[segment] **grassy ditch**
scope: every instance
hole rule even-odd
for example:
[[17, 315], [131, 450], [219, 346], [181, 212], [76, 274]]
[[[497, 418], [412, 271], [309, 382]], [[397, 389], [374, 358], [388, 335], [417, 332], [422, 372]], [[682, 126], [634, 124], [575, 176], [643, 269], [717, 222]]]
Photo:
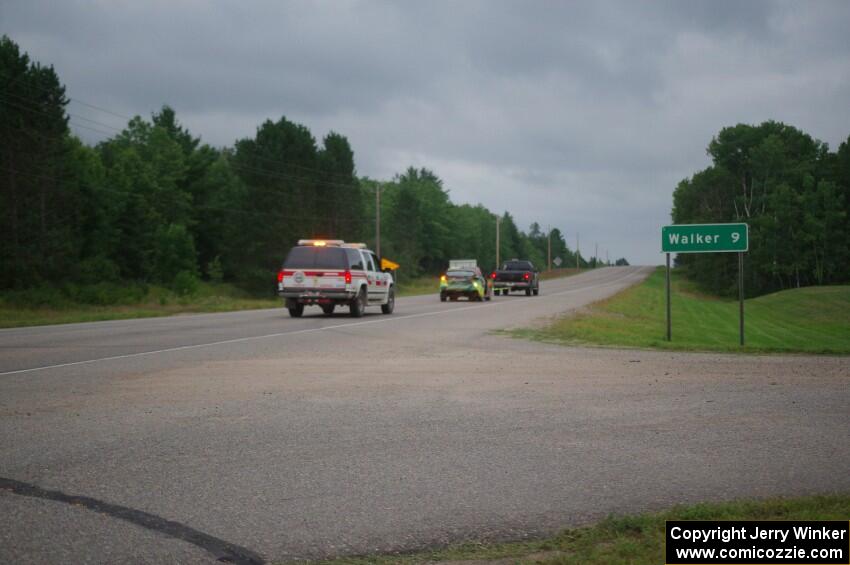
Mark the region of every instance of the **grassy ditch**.
[[784, 291], [745, 301], [745, 325], [746, 347], [738, 347], [738, 302], [700, 294], [684, 276], [674, 272], [672, 283], [672, 342], [665, 341], [665, 306], [664, 269], [658, 269], [641, 284], [630, 288], [606, 300], [593, 304], [584, 312], [559, 318], [545, 328], [514, 330], [511, 335], [544, 341], [568, 344], [640, 347], [687, 350], [850, 354], [850, 286], [809, 287]]
[[32, 289], [15, 293], [10, 292], [0, 296], [0, 324], [2, 328], [165, 316], [186, 313], [219, 312], [265, 308], [281, 307], [281, 301], [273, 297], [258, 298], [229, 284], [215, 284], [198, 282], [191, 289], [180, 292], [162, 286], [130, 284], [101, 284], [62, 290], [47, 287]]
[[677, 507], [664, 512], [623, 517], [611, 517], [591, 526], [568, 529], [552, 537], [538, 540], [496, 544], [469, 544], [431, 551], [400, 555], [378, 555], [342, 558], [314, 563], [314, 565], [397, 565], [442, 564], [460, 565], [467, 562], [482, 565], [491, 561], [503, 565], [508, 563], [557, 565], [622, 563], [655, 565], [664, 562], [663, 552], [665, 520], [847, 520], [850, 516], [850, 495], [830, 495], [800, 498], [703, 504]]

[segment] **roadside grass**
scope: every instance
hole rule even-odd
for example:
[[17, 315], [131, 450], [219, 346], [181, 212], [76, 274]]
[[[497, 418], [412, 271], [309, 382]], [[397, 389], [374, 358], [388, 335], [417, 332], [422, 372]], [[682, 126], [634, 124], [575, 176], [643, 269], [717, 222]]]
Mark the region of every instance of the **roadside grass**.
[[579, 314], [562, 316], [544, 328], [525, 328], [507, 331], [510, 335], [547, 342], [575, 345], [591, 345], [690, 350], [742, 352], [850, 354], [850, 286], [824, 286], [787, 290], [745, 301], [745, 347], [738, 346], [738, 302], [699, 293], [692, 283], [674, 270], [672, 281], [672, 342], [666, 341], [664, 268], [659, 268], [642, 283], [605, 300], [595, 303]]
[[[541, 271], [540, 276], [540, 280], [546, 280], [565, 277], [580, 274], [581, 270], [574, 268], [560, 268], [545, 271]], [[592, 269], [583, 269], [587, 271]]]
[[439, 291], [439, 275], [433, 275], [429, 276], [423, 276], [412, 279], [408, 277], [401, 276], [397, 283], [397, 292], [396, 296], [400, 297], [421, 295], [430, 294], [437, 294]]
[[465, 562], [484, 563], [497, 560], [498, 565], [509, 563], [554, 565], [626, 563], [654, 565], [663, 562], [665, 520], [847, 520], [850, 516], [850, 494], [718, 503], [707, 503], [675, 507], [665, 512], [607, 518], [593, 525], [565, 530], [552, 537], [521, 542], [469, 544], [407, 554], [350, 557], [310, 562], [314, 565], [389, 565], [448, 564], [459, 565]]
[[40, 289], [24, 299], [7, 294], [0, 296], [0, 328], [154, 317], [191, 313], [204, 313], [282, 307], [282, 302], [274, 297], [258, 298], [230, 284], [200, 283], [195, 291], [187, 295], [182, 295], [164, 287], [150, 286], [114, 291], [108, 287], [102, 288], [103, 296], [98, 300], [106, 304], [90, 304], [78, 302], [64, 296], [54, 289]]

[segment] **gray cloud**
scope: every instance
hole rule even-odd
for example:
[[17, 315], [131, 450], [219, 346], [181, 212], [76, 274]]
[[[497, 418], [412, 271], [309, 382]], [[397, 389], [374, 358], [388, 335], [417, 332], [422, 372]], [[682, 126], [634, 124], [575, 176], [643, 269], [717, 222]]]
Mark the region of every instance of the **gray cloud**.
[[[584, 252], [596, 241], [613, 255], [644, 263], [658, 263], [658, 228], [669, 220], [672, 191], [679, 180], [708, 165], [704, 147], [722, 126], [773, 119], [786, 121], [835, 146], [850, 134], [850, 40], [850, 4], [843, 2], [479, 2], [160, 2], [21, 2], [0, 4], [0, 26], [35, 59], [55, 66], [73, 98], [124, 114], [148, 114], [168, 102], [187, 126], [207, 142], [222, 146], [252, 134], [264, 119], [284, 116], [309, 126], [318, 139], [332, 129], [350, 137], [360, 173], [385, 179], [411, 165], [430, 167], [442, 177], [456, 202], [482, 203], [495, 211], [510, 210], [522, 227], [535, 220], [571, 235], [581, 231]], [[78, 130], [85, 139], [96, 140], [124, 124], [122, 119], [73, 102], [74, 122], [104, 131]]]

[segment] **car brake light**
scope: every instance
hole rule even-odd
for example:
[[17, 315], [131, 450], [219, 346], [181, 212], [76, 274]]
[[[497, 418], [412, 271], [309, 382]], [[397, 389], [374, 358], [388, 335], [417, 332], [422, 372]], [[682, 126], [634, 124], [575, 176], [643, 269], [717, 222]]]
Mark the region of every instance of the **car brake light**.
[[523, 277], [525, 280], [529, 280], [530, 276], [531, 275], [527, 272], [525, 273], [524, 273]]
[[350, 271], [346, 270], [344, 274], [345, 283], [349, 285], [352, 281], [352, 276]]
[[284, 276], [284, 272], [285, 271], [281, 270], [278, 272], [277, 281], [278, 283], [282, 283], [283, 281]]
[[491, 279], [495, 279], [496, 277], [496, 272], [492, 272], [490, 276]]

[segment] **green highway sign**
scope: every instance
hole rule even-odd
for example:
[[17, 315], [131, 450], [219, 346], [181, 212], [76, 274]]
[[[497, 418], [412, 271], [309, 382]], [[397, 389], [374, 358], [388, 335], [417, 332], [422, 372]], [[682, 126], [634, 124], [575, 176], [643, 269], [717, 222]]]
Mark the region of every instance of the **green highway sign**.
[[672, 341], [671, 302], [671, 253], [738, 252], [739, 320], [740, 345], [744, 346], [744, 292], [743, 288], [744, 272], [743, 266], [744, 252], [748, 251], [748, 225], [744, 223], [729, 223], [725, 224], [690, 224], [663, 226], [662, 231], [662, 252], [666, 254], [666, 303], [667, 341]]
[[727, 224], [692, 224], [663, 226], [662, 231], [662, 253], [695, 253], [718, 252], [746, 252], [748, 248], [748, 225], [743, 223], [731, 223]]

